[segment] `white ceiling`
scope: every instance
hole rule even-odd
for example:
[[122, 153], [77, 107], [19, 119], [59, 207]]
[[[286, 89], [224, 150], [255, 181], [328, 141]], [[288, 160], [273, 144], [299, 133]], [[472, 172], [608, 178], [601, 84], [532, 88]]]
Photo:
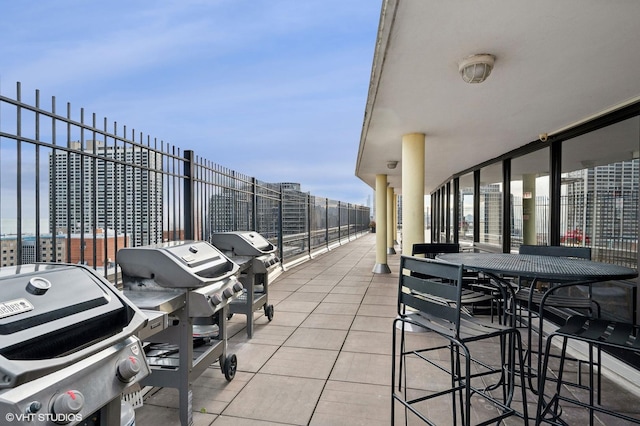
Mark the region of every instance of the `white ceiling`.
[[[401, 194], [401, 140], [403, 133], [426, 133], [425, 176], [425, 195], [454, 174], [536, 140], [541, 133], [551, 133], [638, 98], [640, 94], [640, 0], [385, 0], [383, 5], [369, 93], [355, 174], [373, 188], [376, 174], [387, 174], [391, 185]], [[458, 61], [478, 52], [496, 55], [495, 67], [489, 78], [482, 84], [466, 84], [458, 74]], [[400, 162], [395, 170], [389, 170], [385, 164], [392, 159]]]

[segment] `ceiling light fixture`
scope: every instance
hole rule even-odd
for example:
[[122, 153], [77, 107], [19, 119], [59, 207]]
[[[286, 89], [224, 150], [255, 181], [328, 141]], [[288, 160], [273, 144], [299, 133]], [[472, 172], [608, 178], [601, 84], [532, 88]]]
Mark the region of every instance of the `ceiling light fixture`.
[[459, 71], [464, 81], [468, 83], [480, 83], [486, 80], [486, 79], [490, 74], [493, 68], [495, 60], [495, 56], [488, 54], [476, 54], [463, 59], [459, 64]]
[[392, 160], [387, 162], [387, 168], [391, 169], [395, 169], [398, 163], [398, 161], [394, 161]]

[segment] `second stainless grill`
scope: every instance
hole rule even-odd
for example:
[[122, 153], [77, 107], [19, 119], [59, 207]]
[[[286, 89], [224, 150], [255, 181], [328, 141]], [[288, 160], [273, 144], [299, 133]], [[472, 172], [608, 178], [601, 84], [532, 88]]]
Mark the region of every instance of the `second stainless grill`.
[[[200, 241], [181, 241], [143, 247], [125, 248], [118, 251], [117, 260], [122, 270], [124, 292], [134, 304], [148, 313], [149, 324], [139, 335], [145, 342], [145, 350], [153, 373], [144, 381], [144, 385], [179, 388], [180, 418], [183, 425], [192, 424], [192, 396], [191, 383], [198, 377], [217, 359], [228, 382], [234, 378], [237, 366], [236, 356], [227, 352], [226, 318], [229, 304], [243, 293], [243, 286], [238, 280], [239, 266], [210, 244]], [[205, 335], [201, 334], [203, 324], [216, 331]]]

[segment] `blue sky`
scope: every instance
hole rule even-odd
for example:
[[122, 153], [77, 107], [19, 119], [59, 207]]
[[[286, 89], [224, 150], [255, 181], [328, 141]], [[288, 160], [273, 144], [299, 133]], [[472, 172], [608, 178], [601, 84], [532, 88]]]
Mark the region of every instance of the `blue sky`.
[[38, 88], [44, 106], [55, 96], [60, 109], [69, 101], [74, 109], [113, 121], [195, 153], [208, 160], [268, 182], [292, 181], [301, 183], [304, 192], [363, 205], [373, 191], [353, 174], [362, 125], [381, 4], [381, 0], [112, 0], [105, 2], [70, 0], [15, 2], [3, 0], [0, 4], [0, 93], [13, 98], [17, 81], [22, 83], [23, 100], [28, 102]]

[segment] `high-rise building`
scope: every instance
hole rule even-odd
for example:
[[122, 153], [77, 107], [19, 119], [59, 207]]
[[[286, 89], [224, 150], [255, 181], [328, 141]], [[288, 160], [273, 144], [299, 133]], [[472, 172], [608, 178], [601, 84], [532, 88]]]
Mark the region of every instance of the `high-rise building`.
[[638, 201], [637, 183], [640, 177], [640, 159], [629, 160], [594, 167], [564, 174], [562, 179], [563, 189], [562, 211], [563, 229], [574, 239], [573, 234], [577, 233], [584, 234], [584, 238], [594, 238], [607, 245], [611, 240], [626, 239], [635, 239], [638, 223], [637, 215]]
[[307, 232], [308, 224], [308, 193], [301, 192], [301, 186], [299, 183], [285, 182], [280, 184], [282, 191], [282, 231], [283, 235], [293, 235]]
[[282, 183], [261, 183], [259, 190], [267, 191], [263, 194], [258, 193], [256, 197], [256, 224], [255, 229], [251, 220], [253, 207], [252, 194], [252, 187], [223, 188], [219, 193], [209, 197], [207, 211], [208, 217], [206, 222], [208, 227], [204, 233], [243, 230], [257, 230], [264, 236], [268, 238], [275, 238], [278, 234], [279, 218], [280, 214], [279, 199], [282, 198], [282, 235], [295, 235], [307, 232], [309, 217], [309, 194], [301, 191], [300, 183], [286, 182]]
[[134, 245], [142, 245], [162, 241], [161, 225], [162, 215], [162, 174], [156, 170], [162, 166], [161, 154], [140, 147], [106, 146], [103, 141], [70, 142], [71, 151], [57, 150], [49, 156], [49, 168], [51, 180], [50, 191], [50, 224], [52, 233], [74, 234], [88, 232], [98, 228], [115, 230], [119, 233], [126, 233]]

